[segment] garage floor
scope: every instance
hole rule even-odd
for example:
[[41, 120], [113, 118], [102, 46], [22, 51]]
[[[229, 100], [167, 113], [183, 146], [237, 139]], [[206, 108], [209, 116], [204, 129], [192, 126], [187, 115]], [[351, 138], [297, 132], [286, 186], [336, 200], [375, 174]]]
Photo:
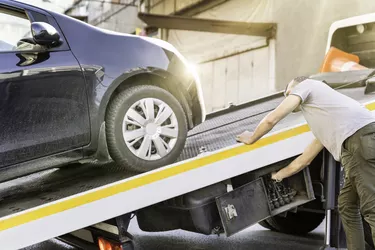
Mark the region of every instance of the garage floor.
[[[130, 227], [130, 232], [135, 235], [136, 250], [253, 250], [272, 250], [276, 249], [281, 250], [317, 250], [322, 246], [324, 238], [324, 223], [313, 232], [304, 237], [287, 235], [270, 231], [265, 229], [258, 225], [252, 227], [229, 238], [213, 236], [207, 236], [181, 231], [175, 231], [164, 233], [145, 233], [140, 231], [134, 220]], [[56, 240], [51, 240], [22, 250], [47, 250], [52, 249], [56, 250], [75, 249]]]

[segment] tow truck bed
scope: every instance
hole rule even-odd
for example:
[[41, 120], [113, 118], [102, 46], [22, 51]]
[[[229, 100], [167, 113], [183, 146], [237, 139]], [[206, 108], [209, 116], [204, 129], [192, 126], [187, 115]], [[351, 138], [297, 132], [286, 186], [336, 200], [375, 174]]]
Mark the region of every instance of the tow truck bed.
[[[183, 152], [179, 162], [154, 171], [139, 175], [127, 172], [113, 163], [103, 165], [95, 164], [73, 165], [59, 169], [53, 169], [0, 184], [0, 240], [7, 249], [16, 249], [67, 233], [177, 196], [286, 159], [301, 153], [304, 148], [313, 138], [301, 114], [294, 114], [285, 119], [275, 127], [273, 133], [251, 146], [244, 146], [235, 142], [234, 137], [245, 129], [253, 130], [261, 119], [278, 105], [282, 99], [281, 95], [275, 95], [239, 108], [215, 114], [203, 124], [190, 132]], [[363, 95], [364, 88], [356, 88], [339, 91], [365, 104], [370, 109], [375, 110], [375, 94]], [[202, 156], [198, 156], [201, 147], [205, 147], [209, 152]]]

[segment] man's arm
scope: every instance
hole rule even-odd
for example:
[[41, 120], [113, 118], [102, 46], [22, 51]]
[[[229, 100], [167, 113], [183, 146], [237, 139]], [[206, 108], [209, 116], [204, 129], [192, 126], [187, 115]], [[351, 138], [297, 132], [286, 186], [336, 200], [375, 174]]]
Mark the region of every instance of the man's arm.
[[271, 131], [274, 126], [281, 120], [286, 116], [292, 112], [299, 106], [301, 102], [301, 98], [295, 95], [291, 95], [286, 98], [283, 101], [278, 107], [267, 115], [259, 124], [253, 133], [251, 133], [246, 131], [242, 134], [236, 137], [237, 140], [246, 144], [253, 144], [270, 131]]
[[272, 174], [272, 179], [280, 181], [285, 178], [289, 177], [297, 173], [309, 165], [324, 147], [317, 139], [313, 139], [315, 140], [304, 150], [303, 154], [298, 157], [287, 166], [276, 173]]

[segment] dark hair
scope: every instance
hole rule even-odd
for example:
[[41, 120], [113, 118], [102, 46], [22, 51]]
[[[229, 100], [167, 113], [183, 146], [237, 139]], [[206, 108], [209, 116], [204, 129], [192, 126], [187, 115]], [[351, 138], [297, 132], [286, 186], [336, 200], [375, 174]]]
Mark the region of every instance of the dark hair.
[[[309, 79], [309, 77], [304, 76], [301, 76], [297, 77], [293, 79], [293, 83], [298, 84], [302, 82], [307, 79]], [[284, 96], [285, 94], [290, 83], [288, 83], [285, 88], [284, 92]]]
[[298, 84], [299, 83], [300, 83], [305, 80], [310, 78], [305, 76], [300, 76], [295, 78], [294, 77], [293, 81]]

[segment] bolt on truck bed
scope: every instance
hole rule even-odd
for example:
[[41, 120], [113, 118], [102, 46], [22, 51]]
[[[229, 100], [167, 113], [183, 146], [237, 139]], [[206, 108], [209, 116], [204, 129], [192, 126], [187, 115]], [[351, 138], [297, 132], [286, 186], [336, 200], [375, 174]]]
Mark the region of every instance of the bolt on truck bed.
[[[138, 175], [124, 171], [119, 167], [112, 163], [102, 165], [98, 164], [73, 165], [65, 168], [49, 170], [0, 184], [0, 240], [4, 249], [16, 249], [55, 237], [128, 213], [136, 211], [149, 206], [255, 170], [259, 169], [295, 156], [301, 153], [313, 137], [301, 114], [290, 115], [274, 128], [273, 132], [254, 145], [246, 146], [235, 142], [234, 137], [245, 129], [253, 130], [261, 119], [281, 102], [282, 96], [278, 94], [233, 110], [218, 113], [210, 118], [203, 124], [190, 132], [186, 145], [179, 162], [153, 171]], [[364, 88], [340, 89], [340, 91], [364, 104], [371, 110], [375, 109], [375, 94], [364, 95]], [[200, 147], [204, 147], [209, 151], [199, 157]]]

